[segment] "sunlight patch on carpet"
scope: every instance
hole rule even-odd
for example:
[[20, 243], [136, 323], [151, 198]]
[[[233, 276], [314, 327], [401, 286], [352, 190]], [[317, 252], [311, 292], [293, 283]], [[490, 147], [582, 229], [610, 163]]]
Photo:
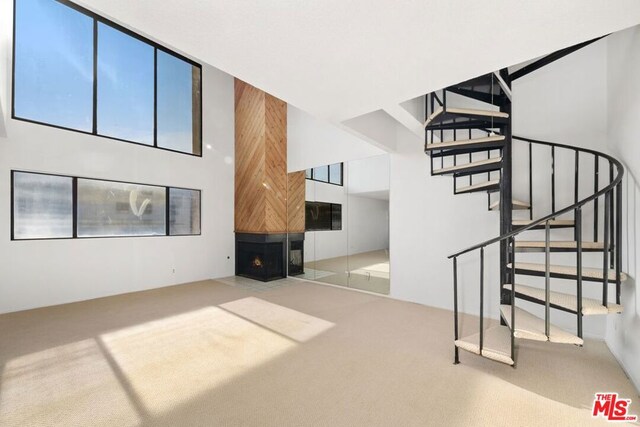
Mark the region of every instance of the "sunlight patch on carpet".
[[0, 400], [0, 425], [13, 426], [82, 425], [90, 418], [96, 426], [135, 426], [140, 424], [140, 417], [97, 343], [92, 338], [68, 344], [33, 353], [10, 360], [5, 366], [2, 374]]
[[192, 399], [225, 384], [259, 366], [294, 348], [297, 343], [218, 307], [208, 307], [202, 309], [131, 327], [102, 335], [101, 339], [149, 414], [156, 415], [170, 411]]
[[316, 317], [253, 297], [248, 297], [220, 305], [220, 307], [287, 337], [299, 342], [305, 342], [311, 339], [333, 327], [335, 324]]

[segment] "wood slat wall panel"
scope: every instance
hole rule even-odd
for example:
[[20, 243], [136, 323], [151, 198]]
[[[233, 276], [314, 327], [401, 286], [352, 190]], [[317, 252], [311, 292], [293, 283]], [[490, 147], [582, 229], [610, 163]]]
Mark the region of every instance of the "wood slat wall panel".
[[265, 128], [264, 101], [265, 93], [237, 79], [235, 83], [235, 232], [262, 232], [265, 228], [266, 196], [263, 185], [264, 179], [265, 148], [264, 143]]
[[266, 93], [265, 98], [265, 106], [266, 124], [265, 128], [266, 146], [265, 167], [266, 197], [266, 232], [271, 233], [282, 233], [287, 231], [287, 105], [282, 101]]
[[287, 105], [282, 101], [236, 78], [235, 83], [235, 158], [235, 231], [247, 233], [285, 233], [287, 229], [287, 181], [286, 160]]
[[288, 230], [292, 233], [301, 233], [305, 232], [305, 211], [306, 189], [306, 184], [305, 171], [300, 171], [298, 172], [293, 172], [288, 174]]

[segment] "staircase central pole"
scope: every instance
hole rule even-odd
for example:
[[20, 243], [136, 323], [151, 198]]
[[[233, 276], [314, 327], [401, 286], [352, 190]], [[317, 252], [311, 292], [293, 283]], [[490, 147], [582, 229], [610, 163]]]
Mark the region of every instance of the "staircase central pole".
[[[512, 106], [511, 101], [508, 97], [504, 97], [504, 101], [500, 108], [501, 111], [509, 114], [508, 123], [501, 127], [501, 132], [505, 137], [502, 153], [503, 161], [500, 184], [500, 234], [503, 235], [512, 231], [512, 126]], [[511, 304], [511, 293], [502, 291], [503, 285], [509, 283], [515, 286], [515, 280], [507, 266], [511, 260], [508, 242], [508, 239], [503, 239], [500, 244], [500, 270], [501, 292], [501, 304]], [[511, 79], [506, 68], [499, 73], [510, 89], [511, 87]]]

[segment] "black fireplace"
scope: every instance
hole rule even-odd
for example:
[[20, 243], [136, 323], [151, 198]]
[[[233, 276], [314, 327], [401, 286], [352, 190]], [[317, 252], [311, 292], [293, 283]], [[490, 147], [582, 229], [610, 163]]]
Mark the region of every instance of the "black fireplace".
[[304, 274], [304, 233], [290, 233], [288, 239], [289, 243], [288, 264], [288, 276], [294, 276]]
[[253, 279], [265, 282], [278, 279], [285, 278], [287, 274], [286, 265], [286, 234], [258, 234], [236, 233], [236, 275]]

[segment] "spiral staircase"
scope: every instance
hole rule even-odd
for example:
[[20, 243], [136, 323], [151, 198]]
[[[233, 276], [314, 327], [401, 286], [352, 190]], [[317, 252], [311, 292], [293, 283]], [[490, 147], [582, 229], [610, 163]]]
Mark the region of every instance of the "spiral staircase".
[[[583, 316], [616, 314], [621, 312], [620, 289], [627, 277], [621, 270], [622, 177], [624, 171], [620, 162], [607, 154], [587, 149], [511, 135], [511, 82], [594, 41], [593, 40], [550, 55], [512, 73], [505, 69], [469, 80], [426, 95], [425, 152], [430, 157], [431, 175], [447, 175], [453, 178], [454, 194], [487, 193], [487, 209], [500, 213], [500, 235], [449, 256], [453, 263], [454, 317], [454, 362], [460, 363], [459, 349], [516, 367], [516, 338], [583, 346]], [[479, 331], [469, 336], [460, 336], [458, 305], [458, 261], [463, 257], [479, 257], [478, 288], [480, 303]], [[494, 245], [498, 246], [500, 275], [500, 325], [485, 327], [485, 249]], [[560, 155], [565, 173], [569, 155], [573, 168], [572, 203], [567, 206], [557, 207], [560, 190], [567, 190], [566, 179], [559, 190], [556, 185]], [[515, 188], [522, 200], [513, 198], [513, 160], [528, 165], [528, 188]], [[552, 309], [575, 315], [575, 330], [565, 330], [551, 323]], [[533, 201], [542, 199], [549, 201], [550, 213], [536, 216]], [[545, 316], [539, 317], [521, 307], [525, 302], [541, 306]], [[544, 277], [544, 286], [518, 283], [526, 276]], [[583, 297], [583, 287], [597, 287], [601, 298]], [[540, 174], [547, 174], [544, 182], [550, 181], [550, 188], [539, 188]], [[539, 258], [537, 263], [521, 261], [524, 253], [530, 258], [537, 253]], [[594, 265], [585, 266], [582, 258], [586, 252]], [[550, 159], [545, 165], [533, 164], [539, 158]], [[551, 260], [562, 252], [562, 263]], [[568, 284], [572, 292], [558, 292]]]

